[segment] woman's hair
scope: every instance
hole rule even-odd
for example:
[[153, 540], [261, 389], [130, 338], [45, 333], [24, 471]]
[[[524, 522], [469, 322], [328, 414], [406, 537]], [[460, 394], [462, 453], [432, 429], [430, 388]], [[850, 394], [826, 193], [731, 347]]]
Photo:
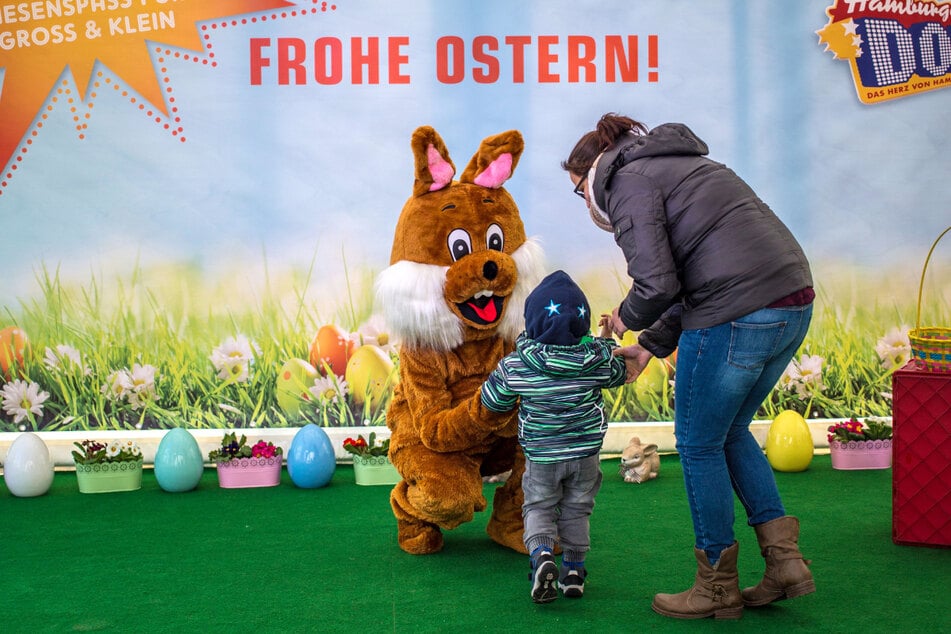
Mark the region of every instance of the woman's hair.
[[613, 113], [607, 113], [602, 116], [598, 122], [595, 130], [585, 133], [573, 148], [567, 160], [563, 161], [561, 165], [566, 171], [579, 176], [585, 175], [591, 167], [598, 155], [611, 147], [620, 138], [630, 133], [641, 135], [649, 133], [646, 125], [629, 117]]

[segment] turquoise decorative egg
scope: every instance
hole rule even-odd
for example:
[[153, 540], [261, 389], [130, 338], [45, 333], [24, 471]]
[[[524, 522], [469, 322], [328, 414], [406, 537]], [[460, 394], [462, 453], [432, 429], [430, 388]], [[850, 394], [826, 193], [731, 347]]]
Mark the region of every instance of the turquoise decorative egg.
[[159, 485], [163, 490], [174, 493], [190, 491], [197, 486], [202, 476], [204, 467], [202, 453], [195, 438], [184, 428], [176, 428], [168, 431], [163, 437], [156, 452], [154, 462], [154, 472]]

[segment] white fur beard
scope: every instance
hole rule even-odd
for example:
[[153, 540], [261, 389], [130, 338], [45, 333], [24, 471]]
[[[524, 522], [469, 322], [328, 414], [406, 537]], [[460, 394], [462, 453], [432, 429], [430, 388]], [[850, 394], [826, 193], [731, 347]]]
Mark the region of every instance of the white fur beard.
[[[444, 298], [444, 289], [448, 267], [405, 261], [395, 263], [381, 272], [376, 283], [377, 298], [382, 307], [387, 329], [404, 345], [413, 348], [427, 348], [442, 352], [451, 350], [463, 344], [464, 331], [462, 320], [451, 311]], [[512, 343], [524, 327], [524, 301], [545, 275], [544, 254], [537, 239], [530, 238], [512, 254], [518, 274], [516, 286], [507, 302], [505, 313], [497, 329], [500, 336]]]

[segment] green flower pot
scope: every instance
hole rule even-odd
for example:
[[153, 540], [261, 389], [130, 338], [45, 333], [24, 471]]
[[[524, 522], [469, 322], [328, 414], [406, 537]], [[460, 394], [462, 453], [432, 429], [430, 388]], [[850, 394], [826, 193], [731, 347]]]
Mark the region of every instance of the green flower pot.
[[364, 457], [354, 455], [353, 460], [356, 484], [361, 485], [393, 485], [400, 482], [401, 478], [400, 474], [386, 456], [372, 457]]
[[143, 463], [141, 459], [135, 462], [129, 461], [104, 463], [98, 464], [76, 464], [76, 474], [80, 493], [105, 493], [110, 492], [133, 491], [141, 488], [142, 467]]

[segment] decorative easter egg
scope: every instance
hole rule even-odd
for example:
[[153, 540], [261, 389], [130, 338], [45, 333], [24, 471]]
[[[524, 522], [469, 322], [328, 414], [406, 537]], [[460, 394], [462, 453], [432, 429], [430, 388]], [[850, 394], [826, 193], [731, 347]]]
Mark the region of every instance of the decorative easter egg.
[[376, 346], [370, 345], [363, 345], [354, 352], [347, 365], [345, 379], [349, 387], [351, 398], [356, 404], [362, 405], [368, 398], [372, 406], [379, 405], [390, 385], [390, 380], [394, 369], [394, 365], [389, 355]]
[[344, 376], [348, 361], [355, 348], [355, 342], [350, 339], [347, 332], [335, 325], [331, 324], [321, 327], [311, 345], [309, 358], [311, 363], [322, 375], [326, 375], [328, 371], [338, 376]]
[[190, 491], [198, 485], [204, 470], [203, 457], [198, 444], [194, 437], [184, 428], [176, 428], [168, 431], [163, 437], [156, 451], [154, 459], [154, 474], [159, 485], [164, 491], [176, 493]]
[[312, 399], [308, 388], [313, 386], [314, 381], [319, 375], [318, 371], [309, 363], [301, 359], [289, 359], [281, 368], [276, 379], [276, 398], [279, 406], [290, 417], [296, 416], [299, 412], [303, 401]]
[[770, 425], [765, 445], [766, 455], [769, 462], [774, 470], [784, 472], [797, 472], [806, 470], [810, 465], [814, 452], [814, 446], [810, 430], [804, 418], [796, 412], [791, 410], [785, 410], [778, 415]]
[[7, 453], [4, 463], [4, 477], [7, 487], [14, 496], [21, 497], [34, 497], [44, 495], [49, 489], [52, 483], [54, 475], [54, 465], [48, 448], [44, 441], [37, 435], [31, 432], [27, 432], [19, 435], [12, 443]]
[[14, 373], [13, 369], [23, 367], [24, 359], [24, 355], [28, 346], [28, 338], [25, 331], [15, 326], [10, 326], [0, 330], [0, 371], [7, 380], [11, 379]]
[[288, 472], [295, 485], [301, 488], [319, 488], [328, 484], [333, 476], [336, 466], [336, 460], [333, 446], [327, 433], [320, 427], [311, 423], [303, 427], [295, 434], [287, 454], [287, 464]]

